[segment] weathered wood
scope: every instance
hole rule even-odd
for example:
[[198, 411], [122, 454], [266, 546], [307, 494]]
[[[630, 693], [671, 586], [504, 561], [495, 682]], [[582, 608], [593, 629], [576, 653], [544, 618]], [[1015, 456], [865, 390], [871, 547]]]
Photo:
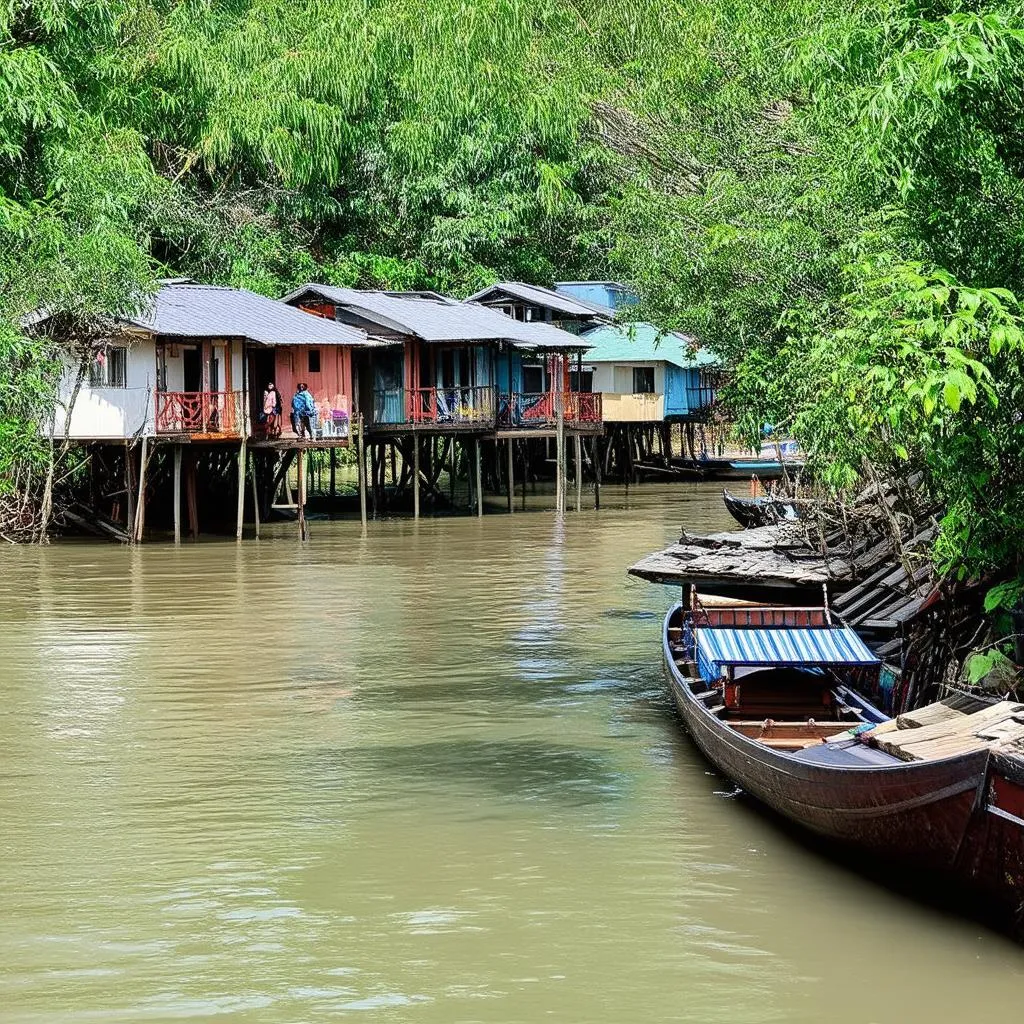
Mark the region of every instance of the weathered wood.
[[252, 480], [252, 489], [255, 535], [255, 539], [260, 540], [260, 508], [259, 491], [257, 477], [257, 464], [256, 453], [250, 450], [249, 460], [251, 464]]
[[483, 516], [482, 466], [481, 461], [481, 443], [479, 438], [474, 438], [475, 450], [475, 480], [477, 512], [478, 518]]
[[181, 540], [181, 474], [182, 448], [181, 444], [174, 444], [173, 449], [173, 518], [174, 544], [180, 544]]
[[507, 504], [508, 512], [512, 513], [514, 509], [514, 440], [510, 437], [507, 441]]
[[420, 467], [420, 439], [414, 435], [412, 440], [413, 452], [413, 487], [414, 509], [414, 518], [418, 519], [420, 515], [420, 480], [421, 476]]
[[240, 445], [238, 459], [237, 501], [236, 510], [236, 540], [241, 540], [243, 535], [244, 502], [245, 494], [246, 459], [246, 443], [244, 437]]
[[304, 541], [308, 539], [307, 527], [305, 517], [306, 489], [306, 459], [304, 451], [300, 451], [298, 456], [297, 469], [297, 516], [300, 541]]
[[188, 512], [190, 537], [194, 540], [198, 539], [199, 529], [197, 498], [196, 462], [194, 450], [189, 450], [186, 468], [186, 501]]
[[577, 432], [574, 436], [575, 487], [576, 500], [575, 503], [575, 509], [578, 514], [581, 510], [583, 466], [582, 461], [582, 443], [580, 435]]

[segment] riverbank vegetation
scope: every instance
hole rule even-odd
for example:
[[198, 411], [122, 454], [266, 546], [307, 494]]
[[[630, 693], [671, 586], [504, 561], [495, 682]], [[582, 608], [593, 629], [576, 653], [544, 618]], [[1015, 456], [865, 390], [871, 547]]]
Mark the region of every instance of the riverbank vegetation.
[[1015, 574], [1024, 540], [1016, 502], [1024, 484], [1019, 294], [1024, 294], [1024, 154], [1016, 131], [1024, 98], [1017, 68], [1024, 53], [1024, 4], [857, 0], [852, 4], [630, 0], [380, 0], [170, 2], [166, 0], [9, 1], [0, 5], [0, 243], [0, 471], [8, 489], [43, 491], [51, 448], [37, 437], [54, 366], [45, 339], [25, 339], [18, 318], [40, 305], [58, 312], [87, 340], [104, 329], [105, 315], [140, 303], [160, 275], [187, 275], [277, 294], [309, 278], [359, 286], [432, 287], [463, 295], [497, 277], [545, 282], [567, 277], [617, 277], [635, 284], [643, 299], [637, 315], [689, 332], [724, 355], [732, 368], [728, 403], [748, 435], [770, 421], [797, 435], [833, 485], [852, 488], [868, 466], [885, 475], [919, 471], [945, 513], [936, 558], [953, 574]]

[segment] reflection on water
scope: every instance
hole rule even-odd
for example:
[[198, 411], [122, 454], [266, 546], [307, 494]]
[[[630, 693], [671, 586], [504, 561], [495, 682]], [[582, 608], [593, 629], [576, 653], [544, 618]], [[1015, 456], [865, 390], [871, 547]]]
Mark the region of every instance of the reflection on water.
[[629, 561], [688, 530], [728, 526], [715, 487], [683, 486], [604, 492], [604, 509], [556, 521], [550, 513], [372, 524], [365, 540], [351, 522], [313, 523], [312, 543], [300, 548], [289, 526], [260, 543], [152, 546], [133, 552], [91, 544], [3, 550], [0, 835], [0, 965], [4, 1022], [208, 1020], [287, 1022], [342, 1016], [409, 1022], [877, 1022], [1014, 1020], [1024, 961], [1021, 951], [969, 922], [939, 915], [823, 859], [729, 793], [680, 734], [660, 678], [658, 627], [670, 593], [624, 577]]

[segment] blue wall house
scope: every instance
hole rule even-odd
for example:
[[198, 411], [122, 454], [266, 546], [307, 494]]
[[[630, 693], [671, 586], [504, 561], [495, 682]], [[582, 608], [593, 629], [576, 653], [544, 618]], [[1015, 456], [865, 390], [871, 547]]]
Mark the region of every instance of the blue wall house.
[[604, 325], [585, 333], [582, 339], [592, 346], [584, 354], [583, 363], [591, 372], [591, 378], [583, 383], [602, 395], [603, 416], [606, 423], [656, 423], [691, 422], [707, 419], [715, 400], [714, 370], [719, 364], [717, 357], [687, 336], [673, 332], [661, 332], [650, 323]]

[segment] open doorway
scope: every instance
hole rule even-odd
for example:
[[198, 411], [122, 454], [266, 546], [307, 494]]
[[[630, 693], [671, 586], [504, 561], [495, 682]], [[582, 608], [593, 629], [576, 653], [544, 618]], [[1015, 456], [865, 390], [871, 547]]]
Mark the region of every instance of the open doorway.
[[183, 392], [202, 392], [202, 361], [200, 348], [194, 345], [182, 348]]

